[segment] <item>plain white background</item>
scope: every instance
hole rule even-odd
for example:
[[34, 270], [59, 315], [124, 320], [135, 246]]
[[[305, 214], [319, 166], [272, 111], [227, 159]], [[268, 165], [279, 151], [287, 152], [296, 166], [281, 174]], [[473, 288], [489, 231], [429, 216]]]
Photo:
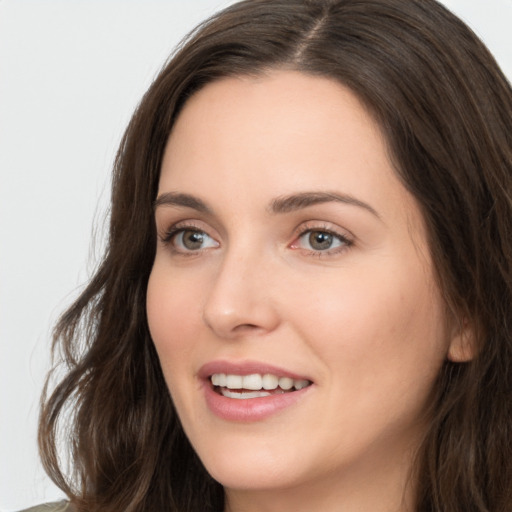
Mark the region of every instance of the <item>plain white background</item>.
[[[0, 511], [14, 510], [62, 496], [44, 474], [38, 461], [36, 435], [39, 394], [49, 363], [50, 328], [60, 312], [69, 304], [88, 277], [101, 252], [109, 193], [110, 171], [117, 144], [136, 104], [176, 44], [195, 25], [220, 8], [233, 2], [227, 0], [0, 0], [0, 404]], [[508, 77], [512, 79], [512, 0], [444, 0], [445, 4], [470, 24], [492, 50]]]

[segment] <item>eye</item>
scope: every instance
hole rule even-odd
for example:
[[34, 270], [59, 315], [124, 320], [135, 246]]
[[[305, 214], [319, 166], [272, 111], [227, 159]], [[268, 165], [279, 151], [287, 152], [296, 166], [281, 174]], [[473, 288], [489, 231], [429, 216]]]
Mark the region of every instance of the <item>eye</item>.
[[337, 239], [333, 234], [327, 232], [319, 231], [310, 231], [312, 232], [306, 233], [299, 238], [302, 242], [306, 242], [312, 250], [317, 250], [322, 251], [337, 247], [341, 245], [341, 241]]
[[207, 248], [218, 247], [219, 243], [203, 231], [193, 228], [184, 228], [182, 229], [177, 229], [167, 235], [167, 239], [174, 247], [179, 252], [199, 251]]
[[319, 254], [320, 253], [336, 253], [352, 245], [352, 241], [345, 236], [325, 229], [308, 229], [301, 234], [291, 246], [294, 249], [304, 249], [311, 252]]

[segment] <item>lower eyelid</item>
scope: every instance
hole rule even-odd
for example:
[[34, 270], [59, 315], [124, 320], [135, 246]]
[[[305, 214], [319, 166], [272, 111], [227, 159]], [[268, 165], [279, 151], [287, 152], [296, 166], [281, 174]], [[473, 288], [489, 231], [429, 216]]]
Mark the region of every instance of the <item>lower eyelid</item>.
[[[170, 249], [174, 254], [184, 256], [192, 256], [197, 255], [206, 250], [218, 247], [220, 244], [216, 239], [203, 229], [190, 225], [185, 226], [180, 226], [174, 227], [168, 230], [161, 239], [162, 243]], [[205, 247], [201, 247], [197, 249], [189, 249], [181, 247], [174, 240], [188, 231], [196, 232], [203, 234], [209, 241]], [[183, 245], [183, 239], [180, 244]]]

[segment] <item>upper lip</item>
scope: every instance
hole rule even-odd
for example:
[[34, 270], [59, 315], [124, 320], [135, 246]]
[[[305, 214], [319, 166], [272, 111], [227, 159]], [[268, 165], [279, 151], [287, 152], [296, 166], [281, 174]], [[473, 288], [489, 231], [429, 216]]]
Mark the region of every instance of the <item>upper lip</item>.
[[252, 360], [237, 361], [219, 360], [214, 360], [205, 364], [199, 369], [198, 376], [202, 379], [208, 379], [214, 374], [225, 374], [242, 375], [242, 376], [254, 374], [271, 374], [280, 377], [288, 377], [294, 379], [302, 379], [312, 381], [309, 377], [274, 365]]

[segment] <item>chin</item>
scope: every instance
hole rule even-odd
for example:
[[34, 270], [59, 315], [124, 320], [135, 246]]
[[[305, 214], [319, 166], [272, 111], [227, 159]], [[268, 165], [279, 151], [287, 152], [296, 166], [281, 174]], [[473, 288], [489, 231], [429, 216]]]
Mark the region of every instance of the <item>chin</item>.
[[208, 473], [226, 489], [232, 489], [258, 491], [281, 489], [292, 487], [300, 483], [300, 479], [299, 475], [294, 474], [289, 471], [282, 471], [281, 469], [270, 464], [264, 467], [256, 466], [249, 461], [240, 461], [240, 464], [216, 464], [212, 467], [207, 467]]
[[252, 490], [261, 490], [291, 487], [301, 481], [304, 465], [302, 458], [296, 456], [298, 451], [294, 449], [291, 454], [287, 450], [283, 451], [273, 447], [267, 440], [263, 443], [255, 443], [250, 450], [247, 445], [251, 442], [250, 438], [245, 441], [245, 446], [240, 447], [240, 443], [233, 443], [230, 448], [228, 442], [219, 450], [209, 450], [206, 454], [198, 453], [207, 471], [212, 477], [226, 488]]

